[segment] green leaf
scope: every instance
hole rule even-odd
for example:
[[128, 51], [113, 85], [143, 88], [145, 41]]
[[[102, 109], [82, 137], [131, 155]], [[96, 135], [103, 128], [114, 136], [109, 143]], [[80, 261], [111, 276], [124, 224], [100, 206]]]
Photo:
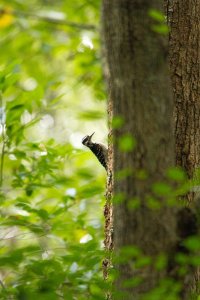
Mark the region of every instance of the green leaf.
[[164, 22], [165, 21], [165, 17], [163, 13], [160, 11], [154, 9], [150, 9], [149, 12], [149, 16], [156, 21], [160, 22]]
[[163, 253], [159, 254], [156, 258], [156, 260], [155, 265], [154, 263], [156, 269], [159, 270], [164, 270], [166, 268], [168, 261], [167, 256]]
[[169, 27], [165, 24], [161, 24], [157, 25], [152, 25], [152, 27], [151, 27], [154, 32], [164, 35], [167, 35], [169, 32]]
[[102, 119], [104, 117], [104, 113], [100, 111], [92, 110], [88, 111], [90, 110], [86, 111], [84, 111], [80, 113], [79, 114], [79, 118], [82, 119], [89, 120], [93, 120]]
[[126, 288], [131, 288], [136, 287], [142, 284], [142, 283], [144, 279], [143, 278], [134, 276], [133, 278], [127, 279], [123, 281], [123, 287]]
[[112, 127], [113, 129], [117, 129], [122, 128], [122, 127], [124, 123], [124, 118], [120, 116], [114, 116], [112, 120]]
[[167, 196], [171, 194], [172, 194], [172, 187], [168, 184], [164, 182], [157, 182], [153, 184], [152, 189], [155, 194], [159, 196]]
[[155, 197], [148, 196], [146, 199], [146, 202], [149, 208], [152, 209], [156, 209], [154, 210], [158, 209], [157, 210], [161, 208], [162, 204], [160, 200], [155, 198]]
[[200, 238], [196, 236], [192, 236], [188, 238], [184, 241], [184, 245], [186, 246], [186, 248], [192, 251], [196, 251], [200, 249]]
[[167, 177], [175, 181], [180, 182], [185, 180], [186, 179], [186, 175], [184, 171], [182, 169], [178, 168], [174, 168], [176, 167], [172, 168], [171, 168], [167, 170]]
[[123, 152], [129, 152], [133, 151], [134, 147], [135, 149], [136, 143], [136, 142], [134, 138], [129, 134], [125, 134], [119, 138], [118, 141], [119, 149]]

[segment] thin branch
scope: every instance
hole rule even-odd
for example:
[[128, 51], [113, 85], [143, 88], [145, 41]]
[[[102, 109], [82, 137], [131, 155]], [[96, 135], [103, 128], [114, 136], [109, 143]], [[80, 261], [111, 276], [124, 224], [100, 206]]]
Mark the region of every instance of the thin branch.
[[[52, 18], [48, 16], [43, 16], [45, 15], [35, 13], [16, 10], [13, 10], [8, 13], [11, 14], [17, 17], [32, 18], [37, 20], [55, 24], [60, 25], [62, 25], [75, 28], [81, 30], [89, 30], [94, 31], [98, 28], [95, 25], [91, 24], [87, 24], [72, 22], [68, 21], [64, 19]], [[8, 14], [7, 10], [5, 9], [0, 9], [0, 14]]]
[[0, 281], [0, 286], [3, 287], [1, 288], [5, 290], [6, 289], [1, 279]]
[[[28, 235], [32, 234], [31, 232], [27, 232], [27, 233], [16, 234], [16, 235], [9, 237], [4, 237], [0, 238], [0, 242], [3, 242], [8, 240], [15, 239], [21, 236], [22, 236], [22, 238], [20, 238], [20, 242], [22, 240], [29, 240], [35, 238], [32, 236], [27, 238], [23, 238], [23, 235], [24, 236], [30, 234]], [[45, 235], [45, 238], [47, 234], [45, 233], [43, 234], [42, 234], [38, 236], [37, 237], [37, 238], [44, 237]]]

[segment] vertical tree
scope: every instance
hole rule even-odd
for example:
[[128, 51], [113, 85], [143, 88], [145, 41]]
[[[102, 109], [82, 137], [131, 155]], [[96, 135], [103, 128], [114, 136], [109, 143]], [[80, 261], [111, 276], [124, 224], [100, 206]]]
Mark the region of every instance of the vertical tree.
[[[173, 87], [175, 108], [174, 112], [175, 118], [175, 140], [176, 164], [184, 169], [191, 180], [199, 182], [198, 174], [198, 170], [200, 166], [200, 24], [199, 20], [200, 10], [200, 2], [194, 0], [190, 1], [184, 0], [179, 1], [175, 0], [166, 0], [167, 16], [170, 29], [169, 50], [170, 63], [172, 83]], [[188, 204], [193, 207], [194, 213], [193, 220], [199, 213], [198, 205], [199, 199], [199, 194], [198, 190], [192, 189], [187, 195]], [[198, 269], [194, 277], [194, 284], [189, 286], [196, 292], [199, 293], [199, 288], [200, 274]], [[191, 221], [186, 218], [184, 222], [189, 227], [192, 221]]]
[[176, 163], [185, 169], [189, 177], [192, 178], [196, 169], [200, 167], [200, 37], [200, 24], [199, 20], [200, 12], [200, 2], [194, 0], [190, 1], [184, 0], [179, 1], [175, 0], [171, 1], [167, 1], [167, 12], [170, 28], [170, 62], [175, 104], [175, 127], [176, 149]]
[[[154, 21], [149, 15], [149, 9], [162, 10], [162, 4], [160, 0], [145, 0], [141, 1], [123, 0], [103, 0], [103, 26], [105, 55], [107, 63], [106, 70], [110, 96], [113, 107], [113, 113], [114, 123], [122, 125], [114, 131], [114, 196], [122, 201], [114, 205], [114, 236], [115, 252], [122, 248], [121, 247], [133, 245], [140, 248], [144, 256], [154, 259], [162, 253], [170, 253], [176, 242], [176, 221], [174, 210], [162, 204], [156, 212], [149, 204], [154, 199], [153, 189], [156, 194], [156, 182], [160, 181], [164, 182], [166, 169], [174, 164], [174, 152], [172, 122], [172, 114], [173, 108], [167, 63], [165, 38], [156, 32]], [[119, 277], [117, 281], [118, 291], [124, 291], [120, 299], [138, 299], [143, 294], [153, 288], [165, 274], [167, 270], [158, 272], [151, 265], [139, 268], [133, 267], [133, 260], [119, 265]], [[142, 276], [143, 282], [136, 287], [131, 286], [130, 279]], [[129, 208], [139, 201], [139, 205], [136, 210]], [[137, 140], [135, 148], [133, 137]], [[145, 180], [140, 175], [145, 173]], [[160, 197], [161, 203], [164, 198]]]

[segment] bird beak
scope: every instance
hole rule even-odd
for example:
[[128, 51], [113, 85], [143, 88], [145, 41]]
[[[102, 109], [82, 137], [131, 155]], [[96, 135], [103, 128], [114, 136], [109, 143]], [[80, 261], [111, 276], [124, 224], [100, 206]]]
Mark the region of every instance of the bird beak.
[[92, 137], [93, 136], [95, 132], [93, 132], [92, 135], [89, 136], [89, 140], [91, 141]]

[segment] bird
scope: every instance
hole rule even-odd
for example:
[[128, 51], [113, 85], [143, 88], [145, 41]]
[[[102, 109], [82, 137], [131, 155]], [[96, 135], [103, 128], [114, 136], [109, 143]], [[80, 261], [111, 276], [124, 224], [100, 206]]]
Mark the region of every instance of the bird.
[[90, 135], [86, 135], [82, 140], [82, 144], [90, 149], [94, 154], [97, 158], [101, 164], [106, 170], [107, 171], [108, 150], [106, 146], [107, 145], [105, 145], [101, 143], [96, 143], [92, 141], [92, 138], [95, 132], [94, 132]]

